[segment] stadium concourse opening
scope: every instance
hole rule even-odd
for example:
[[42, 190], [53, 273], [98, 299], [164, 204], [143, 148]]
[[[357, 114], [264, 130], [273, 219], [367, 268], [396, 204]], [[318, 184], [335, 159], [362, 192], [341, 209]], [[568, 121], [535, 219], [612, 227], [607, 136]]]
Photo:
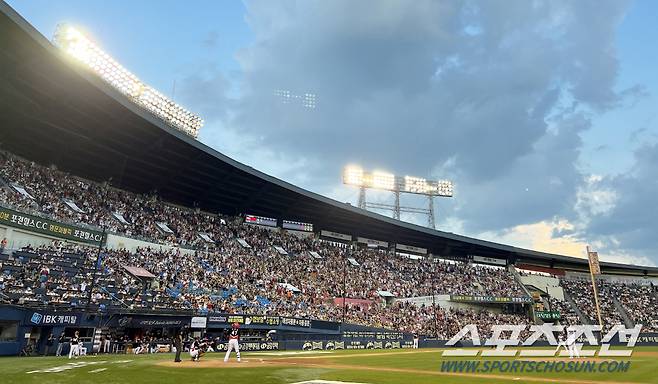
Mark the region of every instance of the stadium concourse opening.
[[[637, 343], [650, 345], [658, 340], [658, 316], [652, 308], [658, 307], [658, 268], [600, 262], [601, 274], [591, 277], [586, 260], [528, 250], [425, 228], [379, 215], [320, 196], [252, 169], [209, 148], [109, 86], [97, 76], [76, 65], [4, 2], [0, 2], [0, 82], [0, 354], [82, 357], [86, 354], [149, 354], [190, 352], [195, 361], [207, 352], [224, 352], [239, 345], [239, 351], [331, 352], [364, 349], [408, 349], [442, 347], [467, 324], [476, 325], [483, 339], [495, 336], [491, 326], [503, 324], [597, 325], [601, 312], [604, 333], [616, 326], [643, 328]], [[538, 339], [534, 345], [548, 346], [549, 339]], [[528, 338], [530, 330], [526, 327], [520, 337]], [[590, 280], [595, 280], [598, 302]], [[457, 346], [473, 346], [464, 340]]]

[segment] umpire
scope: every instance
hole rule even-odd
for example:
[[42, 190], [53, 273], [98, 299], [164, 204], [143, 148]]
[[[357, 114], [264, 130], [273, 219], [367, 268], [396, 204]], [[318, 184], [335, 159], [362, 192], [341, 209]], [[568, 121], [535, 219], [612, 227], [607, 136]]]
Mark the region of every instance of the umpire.
[[178, 332], [174, 340], [174, 345], [176, 349], [175, 362], [180, 362], [182, 361], [180, 357], [181, 356], [181, 352], [183, 348], [182, 337], [182, 332]]

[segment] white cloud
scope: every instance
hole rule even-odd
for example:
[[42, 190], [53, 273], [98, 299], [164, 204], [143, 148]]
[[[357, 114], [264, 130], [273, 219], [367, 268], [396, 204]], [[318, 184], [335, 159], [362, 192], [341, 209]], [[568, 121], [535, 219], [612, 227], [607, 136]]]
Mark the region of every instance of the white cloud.
[[481, 238], [543, 252], [559, 254], [577, 257], [584, 257], [586, 243], [580, 241], [577, 237], [566, 235], [556, 237], [553, 235], [557, 232], [571, 231], [575, 228], [573, 224], [566, 220], [556, 219], [552, 221], [542, 221], [530, 224], [518, 225], [508, 229], [500, 231], [490, 231], [477, 234]]

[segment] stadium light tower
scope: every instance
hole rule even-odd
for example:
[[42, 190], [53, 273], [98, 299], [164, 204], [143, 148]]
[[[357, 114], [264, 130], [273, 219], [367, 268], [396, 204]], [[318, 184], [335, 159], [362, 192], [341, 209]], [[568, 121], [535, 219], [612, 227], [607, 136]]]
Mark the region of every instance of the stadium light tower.
[[[388, 173], [378, 171], [370, 172], [365, 172], [362, 168], [355, 166], [346, 166], [343, 172], [343, 184], [359, 187], [359, 196], [358, 207], [362, 209], [369, 208], [391, 210], [395, 219], [399, 220], [401, 212], [426, 214], [428, 217], [428, 226], [434, 229], [436, 228], [434, 208], [434, 197], [452, 197], [454, 189], [452, 182], [445, 180], [433, 181], [422, 178], [409, 176], [398, 176]], [[395, 199], [394, 205], [378, 203], [368, 203], [366, 200], [366, 189], [375, 189], [389, 191], [393, 192]], [[400, 207], [400, 195], [403, 193], [421, 195], [428, 197], [428, 208]]]
[[203, 120], [198, 116], [188, 111], [143, 82], [113, 59], [79, 31], [70, 25], [60, 23], [56, 30], [53, 41], [59, 48], [84, 65], [103, 80], [117, 90], [128, 97], [133, 102], [157, 116], [170, 125], [197, 139], [199, 129], [203, 126]]

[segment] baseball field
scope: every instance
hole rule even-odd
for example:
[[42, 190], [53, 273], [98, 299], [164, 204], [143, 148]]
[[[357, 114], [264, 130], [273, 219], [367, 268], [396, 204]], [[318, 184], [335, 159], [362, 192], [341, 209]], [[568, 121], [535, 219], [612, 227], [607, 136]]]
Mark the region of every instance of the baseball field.
[[158, 383], [213, 383], [222, 382], [234, 384], [251, 383], [496, 383], [516, 382], [521, 383], [568, 383], [581, 384], [601, 382], [612, 383], [658, 383], [658, 347], [636, 347], [631, 357], [609, 359], [595, 358], [572, 360], [565, 358], [465, 358], [443, 357], [440, 349], [283, 352], [244, 352], [240, 364], [233, 357], [229, 363], [223, 363], [223, 353], [207, 353], [199, 363], [186, 360], [181, 363], [173, 363], [173, 354], [87, 356], [74, 360], [58, 357], [12, 357], [0, 359], [0, 383]]

